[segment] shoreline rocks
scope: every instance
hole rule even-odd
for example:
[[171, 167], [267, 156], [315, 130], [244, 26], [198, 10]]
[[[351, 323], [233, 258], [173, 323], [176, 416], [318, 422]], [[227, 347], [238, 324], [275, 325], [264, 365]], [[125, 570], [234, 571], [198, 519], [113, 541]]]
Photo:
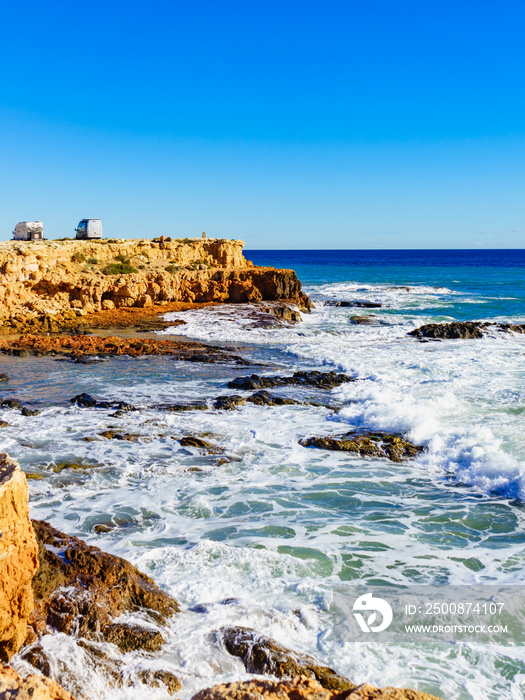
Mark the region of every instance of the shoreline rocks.
[[277, 300], [289, 300], [305, 311], [311, 310], [311, 302], [301, 289], [301, 284], [294, 271], [255, 266], [242, 255], [243, 242], [223, 239], [179, 239], [167, 241], [137, 240], [119, 242], [110, 240], [96, 241], [7, 242], [0, 245], [0, 333], [38, 332], [47, 333], [80, 326], [95, 313], [124, 308], [144, 309], [169, 302], [194, 303], [246, 303]]
[[247, 672], [263, 675], [270, 675], [280, 678], [291, 678], [302, 676], [316, 679], [323, 688], [341, 691], [350, 690], [356, 687], [352, 681], [338, 674], [332, 669], [321, 664], [312, 657], [308, 655], [295, 652], [278, 643], [272, 639], [258, 633], [253, 629], [238, 627], [220, 629], [217, 634], [219, 640], [230, 654], [241, 658]]
[[342, 436], [316, 437], [306, 438], [298, 442], [303, 446], [335, 451], [352, 452], [362, 457], [382, 457], [387, 458], [394, 462], [401, 462], [413, 459], [427, 449], [423, 446], [414, 445], [400, 435], [377, 431], [348, 432]]
[[32, 579], [38, 567], [38, 549], [34, 531], [29, 520], [28, 489], [25, 476], [18, 465], [4, 453], [0, 453], [0, 660], [6, 662], [17, 652], [26, 637], [28, 623], [34, 604], [32, 585]]
[[76, 335], [72, 336], [42, 336], [29, 334], [20, 336], [17, 340], [0, 340], [0, 353], [5, 355], [60, 356], [76, 360], [85, 357], [93, 357], [104, 358], [118, 356], [138, 357], [143, 356], [169, 356], [175, 360], [212, 363], [210, 362], [229, 363], [250, 366], [251, 362], [220, 347], [207, 345], [194, 341], [159, 340], [147, 338], [122, 338], [115, 336]]
[[508, 332], [525, 333], [525, 324], [509, 324], [473, 321], [475, 322], [458, 322], [426, 324], [406, 334], [421, 340], [428, 339], [469, 339], [480, 338], [484, 336], [484, 331], [488, 328], [494, 328], [501, 332]]
[[257, 390], [290, 385], [323, 389], [331, 389], [339, 386], [344, 383], [355, 381], [354, 379], [345, 374], [339, 374], [333, 371], [323, 373], [319, 371], [299, 371], [290, 376], [261, 376], [254, 374], [242, 377], [238, 377], [228, 383], [227, 388], [246, 390]]
[[289, 680], [282, 680], [278, 681], [258, 679], [221, 684], [202, 690], [193, 696], [192, 700], [441, 700], [435, 696], [415, 690], [387, 687], [382, 689], [365, 684], [348, 691], [327, 690], [315, 679], [300, 676]]

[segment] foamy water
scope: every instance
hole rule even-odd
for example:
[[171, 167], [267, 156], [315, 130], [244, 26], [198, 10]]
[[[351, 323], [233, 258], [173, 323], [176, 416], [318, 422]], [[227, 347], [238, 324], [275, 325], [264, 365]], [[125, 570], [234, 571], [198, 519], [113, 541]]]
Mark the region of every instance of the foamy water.
[[[419, 688], [446, 698], [469, 699], [523, 698], [525, 684], [523, 649], [437, 643], [392, 645], [337, 643], [332, 640], [330, 606], [333, 587], [342, 582], [420, 584], [523, 583], [525, 570], [524, 535], [525, 466], [522, 421], [525, 392], [525, 336], [490, 331], [483, 339], [420, 343], [405, 334], [424, 322], [453, 319], [462, 305], [492, 308], [491, 295], [472, 297], [472, 293], [444, 286], [379, 284], [337, 281], [308, 287], [316, 307], [299, 325], [274, 329], [251, 328], [250, 308], [242, 305], [209, 308], [167, 316], [188, 321], [175, 332], [194, 338], [230, 346], [243, 355], [273, 365], [252, 371], [284, 374], [299, 369], [338, 369], [357, 379], [330, 392], [277, 388], [275, 393], [322, 402], [327, 406], [260, 407], [248, 404], [236, 410], [169, 413], [147, 408], [153, 404], [229, 394], [226, 383], [253, 370], [234, 366], [203, 366], [160, 358], [115, 358], [93, 366], [74, 365], [47, 358], [3, 358], [1, 367], [12, 379], [2, 393], [40, 406], [42, 414], [28, 419], [8, 410], [0, 413], [12, 426], [2, 429], [0, 445], [40, 480], [30, 480], [32, 516], [49, 520], [54, 526], [131, 561], [180, 601], [183, 608], [164, 631], [168, 643], [155, 658], [135, 652], [125, 656], [126, 687], [112, 689], [81, 648], [64, 635], [48, 635], [44, 641], [55, 661], [55, 676], [93, 698], [133, 698], [139, 691], [146, 698], [169, 697], [161, 690], [141, 686], [137, 673], [144, 668], [168, 668], [181, 676], [183, 700], [204, 686], [248, 677], [239, 659], [229, 656], [214, 640], [213, 632], [225, 624], [253, 627], [292, 648], [312, 654], [358, 682]], [[402, 464], [304, 448], [297, 442], [305, 436], [342, 434], [353, 427], [402, 432], [429, 449], [413, 462]], [[110, 410], [71, 407], [68, 399], [81, 391], [132, 403], [144, 409], [115, 419]], [[197, 434], [217, 446], [217, 455], [180, 446], [176, 438]], [[110, 426], [138, 435], [135, 442], [100, 440], [85, 442]], [[326, 301], [364, 299], [383, 303], [380, 309], [355, 309], [325, 305]], [[54, 471], [57, 462], [84, 459], [88, 469]], [[374, 325], [353, 325], [349, 316], [373, 314]], [[505, 289], [491, 318], [514, 319], [503, 314]], [[113, 531], [97, 534], [93, 529], [98, 523], [113, 526]]]

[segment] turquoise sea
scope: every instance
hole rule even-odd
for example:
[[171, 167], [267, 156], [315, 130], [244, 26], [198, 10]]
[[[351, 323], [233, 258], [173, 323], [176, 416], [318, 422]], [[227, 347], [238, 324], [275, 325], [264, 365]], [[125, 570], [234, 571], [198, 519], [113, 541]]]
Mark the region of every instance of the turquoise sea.
[[[315, 307], [298, 325], [273, 328], [256, 327], [250, 305], [224, 305], [167, 315], [187, 322], [172, 333], [233, 348], [244, 357], [266, 364], [260, 368], [175, 362], [167, 358], [115, 358], [87, 366], [49, 358], [0, 357], [0, 370], [10, 375], [9, 385], [0, 385], [1, 397], [14, 396], [41, 409], [41, 415], [29, 418], [1, 409], [0, 418], [11, 424], [0, 432], [0, 449], [18, 460], [28, 474], [42, 478], [29, 480], [33, 516], [130, 560], [180, 600], [183, 610], [164, 631], [168, 643], [155, 659], [136, 652], [126, 655], [128, 674], [125, 686], [113, 689], [72, 638], [50, 634], [43, 639], [56, 678], [95, 699], [112, 698], [167, 698], [162, 690], [140, 686], [139, 669], [161, 663], [182, 677], [182, 700], [214, 683], [248, 677], [241, 663], [216, 643], [213, 632], [224, 625], [250, 626], [292, 648], [311, 654], [357, 682], [418, 688], [450, 700], [522, 699], [525, 695], [525, 649], [513, 645], [448, 642], [358, 643], [333, 639], [331, 609], [333, 587], [347, 583], [402, 585], [525, 584], [525, 336], [489, 328], [481, 339], [420, 343], [406, 333], [424, 323], [462, 320], [525, 323], [525, 250], [438, 251], [246, 251], [253, 263], [295, 269]], [[247, 404], [234, 411], [161, 412], [147, 405], [234, 393], [225, 386], [230, 379], [250, 373], [287, 374], [300, 369], [341, 370], [358, 380], [323, 394], [287, 386], [273, 392], [319, 404], [266, 407]], [[400, 432], [427, 449], [414, 462], [399, 463], [301, 447], [299, 439], [313, 435], [340, 435], [355, 427]], [[129, 401], [144, 410], [114, 418], [111, 410], [73, 407], [68, 400], [83, 390], [97, 397]], [[181, 446], [175, 438], [197, 434], [216, 445], [217, 455]], [[138, 435], [137, 441], [87, 440], [110, 426]], [[84, 470], [56, 469], [58, 462], [82, 459], [91, 466]], [[382, 305], [377, 308], [336, 307], [331, 302], [369, 301]], [[355, 315], [370, 317], [367, 325], [353, 323]], [[27, 662], [14, 660], [22, 670], [29, 670]]]

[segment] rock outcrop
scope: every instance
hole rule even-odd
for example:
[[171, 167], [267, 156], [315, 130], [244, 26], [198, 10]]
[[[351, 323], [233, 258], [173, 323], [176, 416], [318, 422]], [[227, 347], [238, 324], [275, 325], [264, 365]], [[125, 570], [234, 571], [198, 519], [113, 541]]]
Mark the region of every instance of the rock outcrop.
[[337, 690], [333, 691], [324, 688], [314, 679], [300, 676], [292, 679], [279, 681], [256, 679], [245, 681], [222, 684], [201, 691], [193, 696], [192, 700], [440, 700], [435, 696], [414, 690], [388, 687], [382, 689], [365, 684], [359, 686], [354, 689], [342, 692]]
[[25, 476], [17, 464], [2, 452], [0, 461], [0, 661], [7, 661], [18, 651], [26, 636], [27, 623], [33, 607], [33, 593], [31, 583], [38, 566], [38, 551], [36, 539], [29, 519], [28, 490]]
[[321, 664], [312, 657], [292, 651], [273, 640], [248, 628], [236, 627], [232, 628], [224, 628], [217, 633], [220, 641], [231, 655], [241, 658], [245, 667], [248, 672], [264, 675], [270, 675], [280, 678], [292, 678], [300, 676], [316, 679], [324, 689], [343, 691], [352, 689], [356, 687], [352, 681], [340, 675], [334, 670]]
[[0, 667], [0, 700], [74, 700], [73, 696], [55, 682], [48, 678], [32, 674], [24, 678], [18, 674], [16, 670], [9, 666], [4, 665]]
[[343, 451], [355, 453], [362, 457], [378, 457], [387, 458], [394, 462], [400, 462], [412, 459], [425, 450], [424, 446], [414, 445], [400, 435], [387, 433], [380, 431], [364, 431], [360, 432], [350, 432], [341, 436], [313, 437], [301, 440], [300, 444], [304, 446], [336, 451]]
[[409, 332], [408, 335], [415, 337], [421, 340], [428, 339], [467, 339], [480, 338], [484, 336], [484, 329], [493, 328], [501, 332], [508, 332], [525, 333], [525, 324], [510, 324], [472, 321], [474, 322], [458, 322], [427, 324]]
[[181, 239], [160, 241], [138, 240], [119, 242], [109, 240], [95, 241], [8, 242], [0, 244], [0, 330], [5, 333], [30, 331], [53, 332], [65, 327], [75, 327], [85, 316], [105, 309], [146, 307], [165, 302], [255, 302], [280, 299], [293, 301], [302, 309], [310, 309], [310, 301], [301, 290], [301, 285], [294, 271], [256, 267], [242, 255], [243, 242], [223, 239]]
[[339, 374], [333, 371], [328, 372], [312, 371], [299, 371], [290, 376], [271, 376], [251, 374], [250, 376], [238, 377], [227, 383], [228, 388], [247, 390], [256, 390], [291, 385], [303, 387], [310, 387], [318, 389], [331, 389], [354, 380], [346, 374]]

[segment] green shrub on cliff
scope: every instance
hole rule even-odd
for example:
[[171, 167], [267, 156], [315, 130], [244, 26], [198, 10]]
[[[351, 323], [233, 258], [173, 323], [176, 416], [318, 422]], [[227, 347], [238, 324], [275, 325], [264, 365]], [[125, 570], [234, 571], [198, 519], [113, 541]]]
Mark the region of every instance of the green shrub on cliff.
[[119, 263], [111, 263], [102, 268], [101, 272], [106, 275], [112, 275], [129, 274], [137, 272], [137, 269], [133, 267], [127, 262], [121, 262]]
[[71, 258], [73, 262], [80, 263], [85, 262], [86, 258], [84, 254], [80, 252], [76, 252]]

